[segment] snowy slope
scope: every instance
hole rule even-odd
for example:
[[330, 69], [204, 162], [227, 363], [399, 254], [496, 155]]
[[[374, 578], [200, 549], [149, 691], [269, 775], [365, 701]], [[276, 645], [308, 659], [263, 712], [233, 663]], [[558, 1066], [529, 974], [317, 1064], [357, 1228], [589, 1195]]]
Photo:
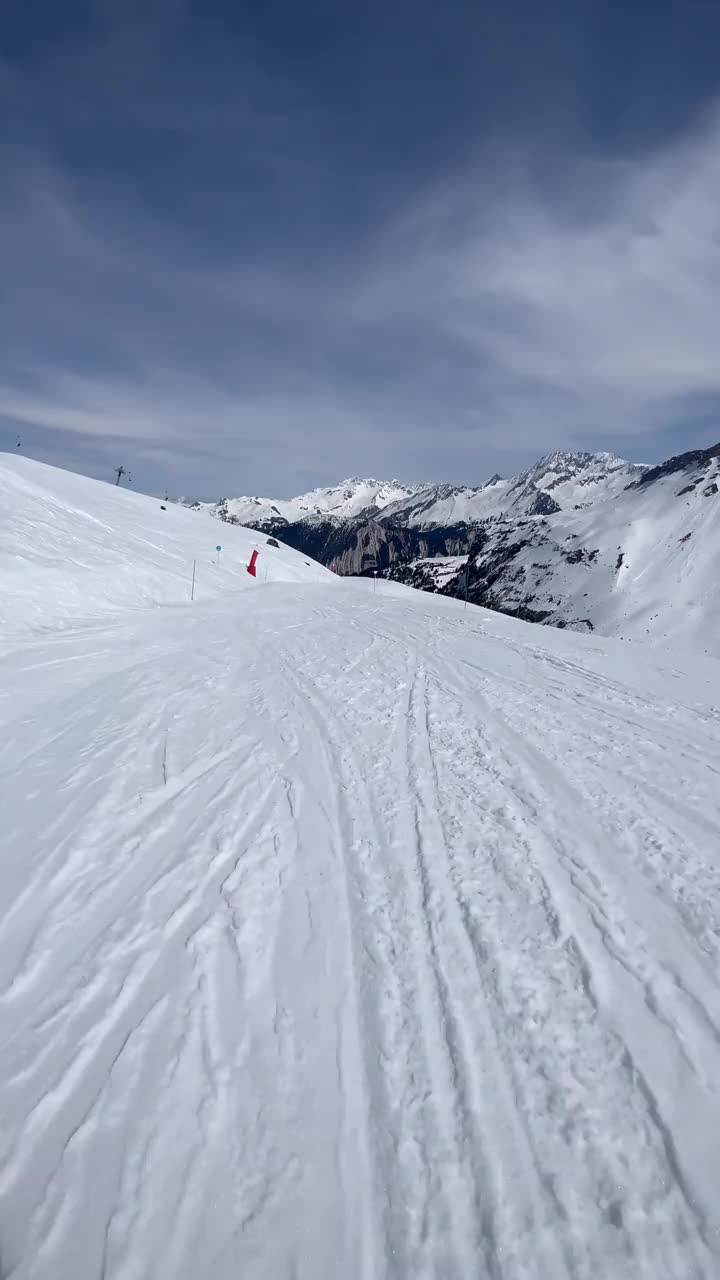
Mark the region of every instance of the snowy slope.
[[[259, 548], [258, 570], [261, 580], [307, 582], [333, 578], [320, 566], [286, 547], [268, 548], [265, 538], [243, 528], [221, 528], [207, 516], [13, 455], [0, 455], [0, 636], [43, 625], [54, 629], [112, 611], [183, 602], [189, 598], [194, 559], [196, 563], [195, 597], [199, 600], [252, 587], [253, 582], [245, 570], [254, 546]], [[219, 562], [215, 547], [222, 546]]]
[[[212, 598], [140, 608], [128, 590], [126, 614], [82, 557], [100, 488], [54, 472], [34, 473], [38, 496], [22, 606], [39, 629], [6, 639], [0, 678], [0, 1272], [13, 1280], [439, 1280], [715, 1280], [720, 1272], [720, 1147], [716, 1140], [720, 1078], [720, 663], [709, 658], [534, 627], [385, 582], [341, 582], [281, 552], [290, 581], [258, 582], [239, 605], [230, 571]], [[111, 503], [112, 535], [134, 559], [120, 582], [149, 581], [184, 555], [183, 530], [130, 494]], [[91, 625], [66, 632], [67, 599], [85, 589]], [[60, 544], [67, 591], [58, 593], [47, 568]], [[136, 515], [141, 533], [131, 533], [119, 506]]]
[[414, 528], [430, 528], [436, 526], [452, 526], [492, 517], [506, 510], [511, 501], [508, 495], [514, 482], [499, 478], [493, 482], [479, 487], [443, 485], [430, 486], [419, 494], [390, 504], [383, 512], [383, 520]]
[[610, 498], [641, 477], [645, 469], [629, 463], [609, 453], [575, 453], [555, 452], [544, 457], [519, 476], [507, 480], [497, 476], [479, 487], [432, 486], [409, 498], [397, 500], [383, 509], [382, 518], [417, 528], [427, 528], [477, 522], [504, 515], [544, 514], [559, 509], [569, 509]]
[[352, 519], [362, 513], [375, 514], [391, 503], [407, 499], [421, 487], [406, 486], [397, 481], [382, 481], [352, 478], [330, 487], [318, 488], [292, 499], [278, 499], [251, 497], [227, 498], [216, 504], [195, 504], [198, 508], [207, 510], [224, 520], [229, 520], [239, 524], [263, 525], [281, 522], [294, 523], [302, 520], [323, 517], [338, 520]]
[[674, 472], [662, 470], [607, 502], [595, 504], [587, 510], [563, 512], [542, 523], [535, 521], [494, 530], [476, 560], [477, 577], [490, 575], [500, 556], [504, 558], [491, 585], [494, 600], [505, 608], [524, 606], [544, 615], [552, 625], [589, 624], [603, 634], [630, 637], [674, 638], [720, 656], [720, 449], [715, 457], [704, 456]]
[[549, 494], [563, 508], [607, 498], [625, 489], [628, 484], [641, 479], [647, 468], [627, 461], [609, 452], [572, 452], [556, 451], [543, 457], [516, 480], [513, 487], [519, 494], [530, 485]]
[[466, 565], [468, 557], [464, 555], [457, 556], [447, 556], [424, 558], [419, 559], [412, 564], [422, 573], [433, 574], [436, 588], [441, 588], [456, 580]]

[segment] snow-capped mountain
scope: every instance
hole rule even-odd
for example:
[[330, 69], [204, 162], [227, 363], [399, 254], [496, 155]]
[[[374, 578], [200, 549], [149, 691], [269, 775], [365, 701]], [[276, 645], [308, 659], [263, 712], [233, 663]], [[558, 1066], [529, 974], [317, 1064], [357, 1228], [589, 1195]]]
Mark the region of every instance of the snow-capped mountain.
[[717, 449], [680, 455], [656, 467], [634, 465], [610, 453], [554, 452], [510, 480], [495, 476], [478, 487], [443, 485], [413, 487], [375, 481], [349, 481], [334, 489], [320, 489], [284, 504], [261, 500], [227, 500], [209, 510], [232, 523], [240, 519], [279, 536], [299, 550], [347, 575], [377, 571], [421, 588], [453, 594], [458, 588], [459, 558], [470, 556], [469, 599], [510, 613], [564, 627], [596, 628], [611, 634], [692, 634], [702, 644], [708, 612], [714, 619], [720, 569], [718, 562], [720, 501], [711, 501], [717, 493]]
[[454, 594], [459, 589], [459, 577], [469, 559], [469, 599], [532, 620], [612, 635], [682, 638], [709, 652], [720, 653], [720, 446], [679, 456], [648, 470], [608, 500], [551, 512], [544, 518], [501, 519], [475, 531], [469, 555], [459, 568], [453, 555], [447, 559], [456, 572], [449, 577], [445, 559], [420, 556], [414, 564], [390, 566], [391, 575], [429, 589]]
[[642, 476], [647, 467], [631, 463], [609, 452], [560, 452], [546, 455], [516, 479], [513, 488], [513, 508], [521, 510], [526, 500], [532, 505], [538, 493], [550, 495], [554, 504], [561, 509], [583, 505], [612, 496]]
[[462, 522], [471, 523], [509, 514], [541, 515], [610, 497], [642, 475], [644, 468], [630, 463], [609, 453], [578, 453], [556, 452], [546, 456], [518, 476], [507, 480], [497, 475], [478, 487], [460, 487], [448, 485], [431, 486], [405, 499], [398, 500], [384, 508], [383, 517], [411, 527], [426, 528]]
[[225, 520], [259, 528], [314, 519], [342, 522], [362, 517], [422, 529], [482, 521], [510, 513], [540, 515], [609, 497], [642, 475], [644, 469], [608, 453], [558, 452], [545, 456], [517, 477], [505, 479], [497, 475], [477, 486], [455, 486], [450, 484], [408, 485], [395, 481], [349, 479], [336, 486], [316, 489], [291, 499], [252, 497], [226, 498], [215, 504], [194, 504]]
[[207, 510], [221, 519], [258, 528], [283, 522], [290, 524], [314, 518], [326, 518], [339, 521], [355, 518], [363, 514], [369, 519], [391, 504], [409, 499], [424, 486], [406, 486], [397, 481], [350, 478], [335, 486], [318, 488], [291, 499], [278, 499], [259, 497], [224, 498], [220, 503], [197, 503], [193, 506]]

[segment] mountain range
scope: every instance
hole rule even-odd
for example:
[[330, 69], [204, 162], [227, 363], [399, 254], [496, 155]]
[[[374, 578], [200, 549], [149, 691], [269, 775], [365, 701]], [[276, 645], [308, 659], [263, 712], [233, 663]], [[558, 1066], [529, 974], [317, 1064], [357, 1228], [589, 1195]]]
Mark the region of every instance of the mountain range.
[[247, 526], [279, 539], [344, 575], [378, 574], [434, 593], [467, 595], [468, 601], [532, 621], [615, 635], [684, 636], [703, 646], [708, 628], [720, 625], [720, 445], [675, 456], [657, 466], [633, 464], [608, 452], [553, 452], [511, 479], [495, 475], [478, 486], [432, 485], [354, 478], [289, 499], [250, 497], [226, 498], [215, 504], [192, 504], [229, 523]]
[[569, 505], [586, 502], [601, 493], [605, 496], [622, 488], [646, 470], [608, 453], [576, 453], [556, 452], [545, 456], [519, 476], [508, 480], [496, 474], [479, 486], [456, 486], [448, 484], [404, 484], [399, 481], [350, 478], [335, 486], [319, 488], [290, 499], [255, 497], [224, 498], [220, 503], [196, 504], [225, 520], [260, 529], [310, 521], [337, 521], [379, 519], [407, 527], [426, 528], [476, 522], [498, 514], [542, 514]]

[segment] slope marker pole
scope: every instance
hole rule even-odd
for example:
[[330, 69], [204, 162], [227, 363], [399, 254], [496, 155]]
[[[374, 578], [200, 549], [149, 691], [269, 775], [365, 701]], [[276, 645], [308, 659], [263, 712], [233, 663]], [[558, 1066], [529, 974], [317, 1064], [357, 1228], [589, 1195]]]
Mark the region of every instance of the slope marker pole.
[[193, 564], [192, 582], [191, 591], [191, 601], [195, 600], [194, 599], [195, 573], [196, 569], [196, 562], [194, 559]]

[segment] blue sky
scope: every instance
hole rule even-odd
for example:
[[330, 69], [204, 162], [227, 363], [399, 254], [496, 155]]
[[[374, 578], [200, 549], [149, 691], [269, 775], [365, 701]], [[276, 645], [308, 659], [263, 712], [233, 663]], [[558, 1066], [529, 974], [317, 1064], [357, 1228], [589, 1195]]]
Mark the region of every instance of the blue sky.
[[714, 0], [554, 0], [307, 2], [204, 0], [30, 0], [0, 8], [0, 446], [106, 478], [121, 461], [141, 488], [205, 496], [262, 492], [280, 496], [356, 474], [477, 483], [496, 470], [508, 474], [553, 448], [611, 449], [641, 461], [714, 442], [720, 434], [720, 5]]

